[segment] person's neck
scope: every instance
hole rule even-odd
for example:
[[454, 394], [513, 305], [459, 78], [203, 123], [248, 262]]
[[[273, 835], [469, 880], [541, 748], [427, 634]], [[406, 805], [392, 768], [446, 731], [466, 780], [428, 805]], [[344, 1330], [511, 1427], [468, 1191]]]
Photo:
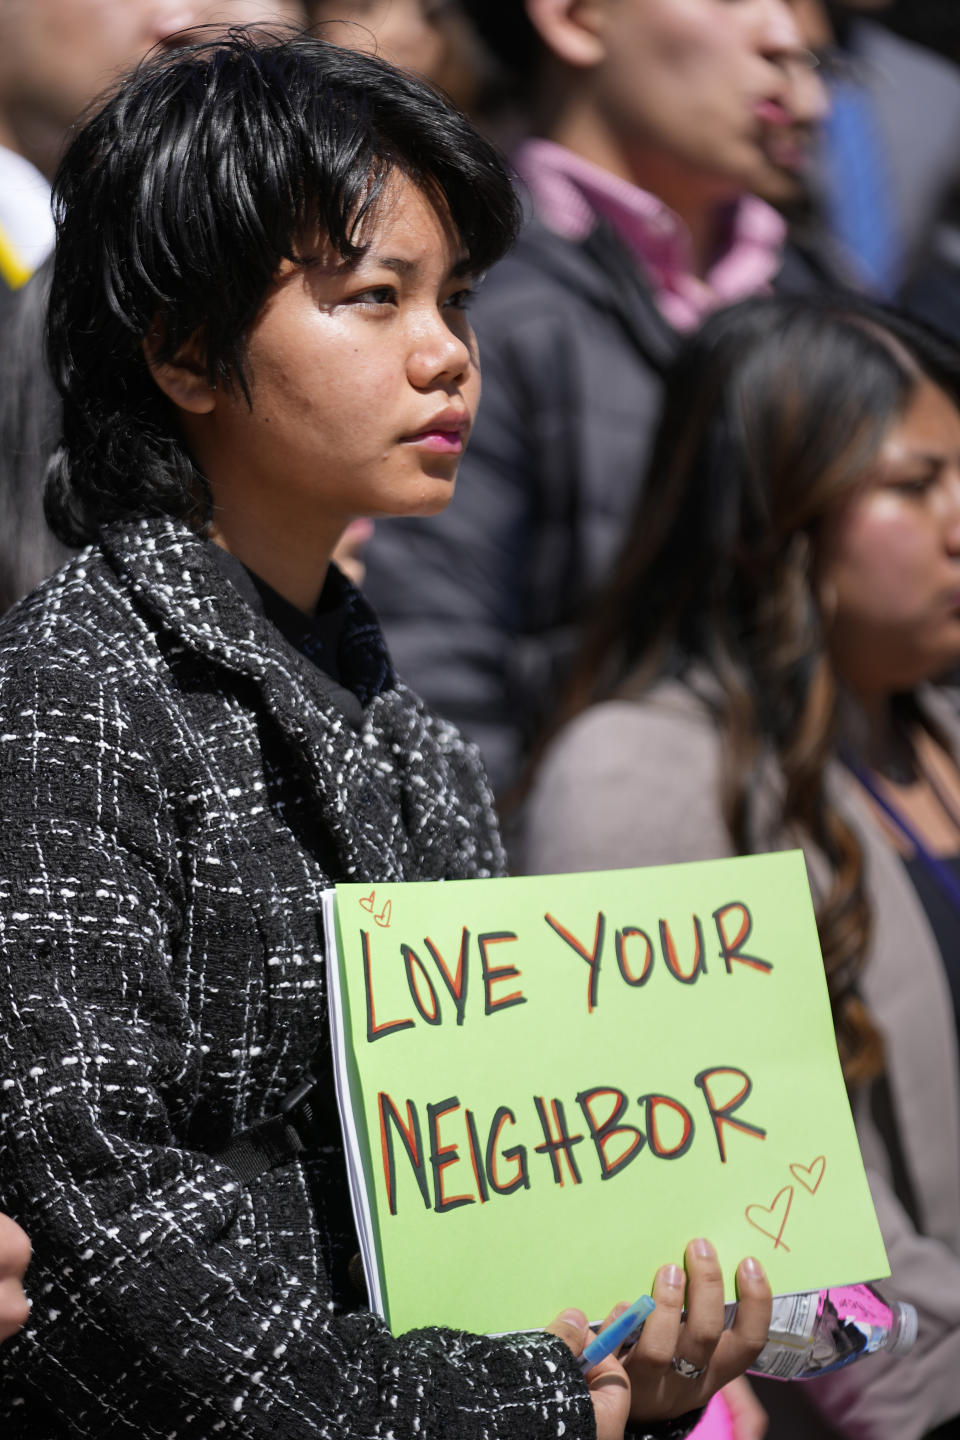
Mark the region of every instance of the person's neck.
[[281, 535], [270, 525], [259, 524], [249, 516], [227, 516], [218, 514], [209, 531], [209, 538], [238, 559], [251, 571], [292, 605], [307, 615], [314, 615], [327, 575], [331, 556], [342, 526], [328, 536], [304, 529], [295, 535]]
[[870, 769], [894, 783], [909, 784], [916, 779], [916, 761], [913, 743], [902, 722], [898, 719], [892, 696], [888, 693], [847, 692], [843, 697], [840, 711], [843, 736], [855, 755]]
[[636, 145], [613, 133], [591, 107], [568, 105], [563, 110], [544, 117], [539, 128], [540, 134], [602, 169], [656, 196], [676, 214], [690, 234], [692, 272], [701, 279], [707, 274], [716, 255], [719, 228], [726, 207], [739, 197], [735, 187], [714, 177], [696, 173], [662, 151]]
[[8, 110], [0, 109], [0, 147], [19, 155], [30, 163], [49, 180], [53, 178], [62, 148], [63, 136], [59, 130], [46, 124], [38, 117], [25, 117]]

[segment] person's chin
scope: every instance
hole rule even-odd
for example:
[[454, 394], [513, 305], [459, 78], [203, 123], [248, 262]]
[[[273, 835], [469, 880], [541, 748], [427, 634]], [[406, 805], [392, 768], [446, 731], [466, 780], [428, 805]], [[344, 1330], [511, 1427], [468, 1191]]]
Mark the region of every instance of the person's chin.
[[420, 516], [427, 517], [441, 513], [445, 510], [453, 498], [455, 485], [455, 481], [449, 481], [445, 487], [432, 487], [430, 495], [425, 495], [420, 505], [414, 513]]
[[382, 512], [382, 517], [409, 518], [422, 517], [426, 518], [440, 513], [447, 507], [454, 495], [456, 476], [455, 468], [452, 474], [423, 476], [419, 483], [415, 482], [401, 492], [392, 497]]

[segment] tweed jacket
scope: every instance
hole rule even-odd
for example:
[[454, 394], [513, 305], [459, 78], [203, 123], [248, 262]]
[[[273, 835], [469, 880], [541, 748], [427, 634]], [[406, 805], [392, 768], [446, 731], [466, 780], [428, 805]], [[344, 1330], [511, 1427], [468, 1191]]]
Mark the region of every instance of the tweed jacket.
[[[917, 1305], [920, 1323], [918, 1346], [906, 1359], [873, 1356], [837, 1373], [799, 1386], [766, 1382], [762, 1396], [772, 1415], [768, 1440], [812, 1440], [837, 1433], [863, 1440], [915, 1440], [960, 1414], [960, 1066], [954, 1010], [939, 948], [908, 873], [850, 773], [837, 763], [827, 773], [833, 800], [854, 828], [863, 848], [867, 893], [873, 916], [871, 945], [862, 980], [864, 998], [885, 1039], [886, 1080], [855, 1097], [854, 1117], [891, 1267], [890, 1293]], [[666, 680], [637, 700], [620, 699], [592, 707], [561, 732], [546, 755], [527, 813], [524, 860], [532, 873], [669, 863], [721, 857], [733, 853], [718, 797], [723, 757], [719, 733], [702, 686]], [[753, 791], [755, 851], [796, 845], [779, 824], [777, 779], [771, 768]], [[960, 717], [948, 693], [929, 686], [917, 695], [960, 759]], [[808, 848], [807, 865], [814, 892], [823, 873], [823, 857]]]
[[547, 1335], [492, 1339], [433, 1329], [394, 1339], [338, 1278], [355, 1248], [336, 1121], [307, 1166], [293, 1160], [246, 1186], [212, 1155], [234, 1132], [270, 1114], [311, 1062], [330, 1087], [320, 895], [333, 879], [431, 880], [497, 874], [503, 863], [489, 796], [474, 752], [394, 678], [371, 611], [354, 591], [340, 654], [343, 675], [375, 675], [356, 731], [331, 698], [328, 682], [238, 595], [202, 541], [174, 521], [154, 519], [112, 527], [4, 618], [0, 638], [0, 1203], [26, 1226], [36, 1247], [28, 1282], [35, 1309], [27, 1332], [0, 1349], [0, 1432], [6, 1440], [57, 1440], [61, 1437], [403, 1437], [593, 1436], [589, 1395], [564, 1344]]

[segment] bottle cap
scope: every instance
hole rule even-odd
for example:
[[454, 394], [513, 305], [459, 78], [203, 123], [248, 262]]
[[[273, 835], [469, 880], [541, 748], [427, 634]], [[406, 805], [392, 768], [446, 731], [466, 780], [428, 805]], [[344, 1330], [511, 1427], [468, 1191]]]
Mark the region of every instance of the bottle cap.
[[895, 1302], [892, 1306], [896, 1321], [893, 1340], [888, 1352], [895, 1356], [901, 1356], [910, 1352], [915, 1344], [918, 1333], [918, 1317], [916, 1307], [905, 1302]]

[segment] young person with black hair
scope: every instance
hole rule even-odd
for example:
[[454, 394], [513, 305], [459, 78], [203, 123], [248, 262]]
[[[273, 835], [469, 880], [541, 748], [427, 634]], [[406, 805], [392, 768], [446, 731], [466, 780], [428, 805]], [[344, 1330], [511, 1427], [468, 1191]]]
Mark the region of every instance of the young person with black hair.
[[[479, 394], [477, 353], [465, 310], [473, 277], [499, 258], [517, 225], [512, 189], [494, 151], [428, 87], [373, 59], [312, 40], [235, 35], [143, 66], [75, 137], [57, 178], [59, 233], [48, 328], [52, 367], [64, 401], [64, 429], [47, 496], [52, 525], [65, 542], [89, 546], [16, 608], [0, 626], [0, 1190], [34, 1240], [32, 1324], [0, 1354], [0, 1427], [6, 1440], [113, 1435], [156, 1437], [620, 1436], [628, 1419], [646, 1433], [686, 1434], [688, 1414], [759, 1352], [769, 1319], [769, 1287], [756, 1261], [740, 1265], [740, 1318], [723, 1334], [718, 1259], [705, 1241], [655, 1277], [656, 1311], [624, 1365], [612, 1358], [585, 1383], [574, 1361], [587, 1322], [570, 1310], [542, 1334], [494, 1338], [430, 1329], [394, 1338], [364, 1306], [331, 1080], [320, 896], [332, 881], [474, 878], [503, 870], [491, 801], [475, 753], [397, 680], [371, 610], [328, 560], [343, 525], [357, 515], [431, 513], [448, 502]], [[295, 1109], [303, 1153], [267, 1155], [280, 1105], [312, 1068], [314, 1127]], [[237, 1140], [260, 1122], [256, 1175], [238, 1159]], [[624, 1275], [635, 1217], [624, 1217]]]
[[569, 720], [545, 753], [530, 799], [524, 859], [534, 873], [679, 862], [802, 846], [806, 853], [838, 1043], [892, 1270], [892, 1289], [920, 1311], [919, 1345], [904, 1362], [881, 1357], [801, 1387], [767, 1386], [772, 1436], [857, 1435], [869, 1440], [915, 1440], [943, 1424], [955, 1435], [960, 1411], [960, 739], [956, 697], [932, 682], [960, 662], [960, 360], [954, 347], [904, 318], [865, 303], [753, 300], [710, 319], [676, 362], [645, 488], [618, 566], [600, 599], [568, 705]]

